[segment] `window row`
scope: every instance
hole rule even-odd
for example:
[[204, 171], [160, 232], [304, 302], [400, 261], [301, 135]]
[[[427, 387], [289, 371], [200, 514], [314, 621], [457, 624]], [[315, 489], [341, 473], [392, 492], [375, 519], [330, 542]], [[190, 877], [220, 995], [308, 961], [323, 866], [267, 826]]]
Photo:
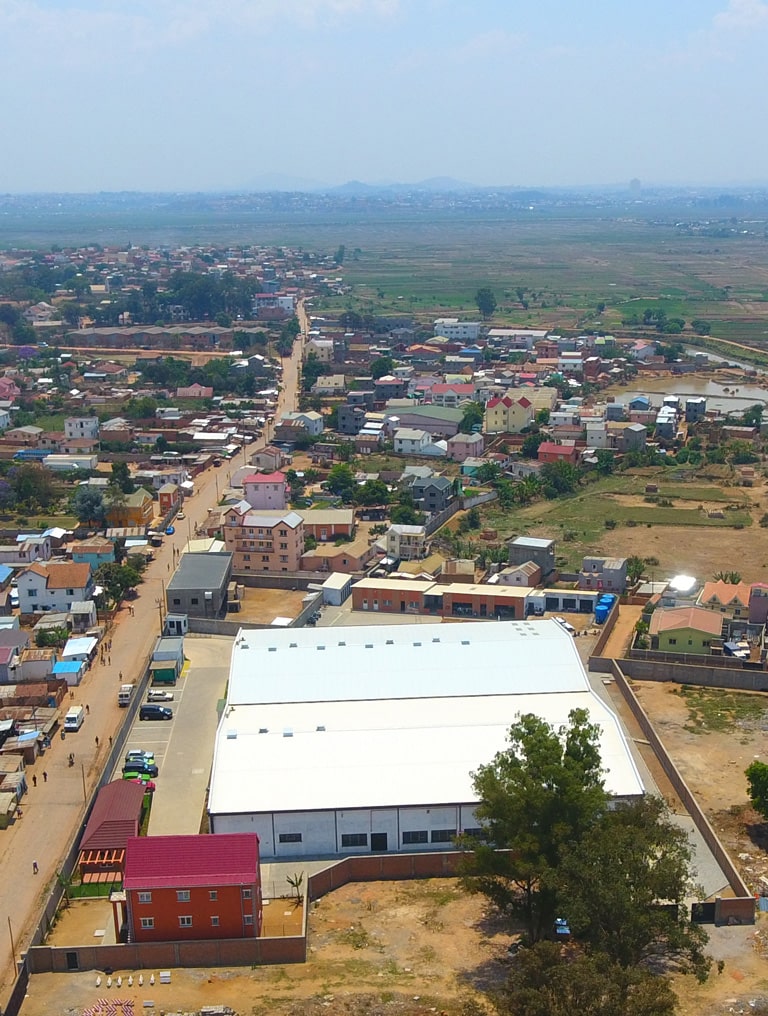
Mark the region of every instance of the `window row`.
[[[152, 902], [152, 891], [141, 891], [137, 894], [139, 904], [148, 904]], [[176, 893], [177, 902], [189, 902], [191, 897], [190, 890], [177, 890]], [[241, 889], [241, 894], [243, 899], [252, 899], [252, 890], [249, 886]], [[218, 890], [208, 890], [209, 901], [218, 901]]]
[[[189, 928], [193, 926], [193, 919], [191, 915], [183, 915], [178, 918], [179, 928]], [[155, 923], [154, 917], [141, 917], [141, 926], [142, 930], [150, 930], [154, 929]], [[219, 916], [215, 915], [210, 917], [210, 927], [220, 927], [220, 920]], [[247, 914], [243, 916], [244, 924], [249, 926], [253, 924], [253, 915]]]

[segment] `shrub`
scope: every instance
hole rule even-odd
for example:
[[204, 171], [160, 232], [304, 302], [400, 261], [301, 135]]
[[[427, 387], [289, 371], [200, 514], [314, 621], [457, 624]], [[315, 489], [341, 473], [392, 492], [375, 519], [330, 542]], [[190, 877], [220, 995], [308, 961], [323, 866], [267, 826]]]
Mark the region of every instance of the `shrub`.
[[617, 521], [612, 518], [606, 518], [604, 521], [604, 525], [606, 529], [611, 530], [615, 529], [617, 525]]

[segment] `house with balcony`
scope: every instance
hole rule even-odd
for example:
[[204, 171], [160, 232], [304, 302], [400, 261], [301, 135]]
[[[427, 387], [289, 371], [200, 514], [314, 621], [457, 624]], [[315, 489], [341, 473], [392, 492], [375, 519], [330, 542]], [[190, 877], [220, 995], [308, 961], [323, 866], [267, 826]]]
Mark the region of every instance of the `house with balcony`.
[[426, 556], [427, 546], [426, 528], [421, 525], [392, 524], [387, 532], [386, 537], [386, 552], [388, 557], [396, 561], [407, 560], [417, 560]]
[[305, 540], [303, 517], [295, 511], [255, 510], [244, 500], [226, 510], [223, 532], [225, 547], [233, 558], [233, 571], [238, 572], [260, 571], [275, 572], [291, 572], [299, 570]]
[[750, 584], [745, 582], [733, 583], [718, 580], [705, 582], [697, 599], [697, 605], [706, 609], [735, 618], [750, 618], [750, 599], [752, 588]]
[[578, 581], [580, 590], [596, 590], [620, 594], [625, 591], [627, 583], [627, 558], [616, 558], [587, 556], [583, 559]]
[[532, 402], [525, 396], [516, 397], [505, 395], [506, 396], [491, 398], [486, 404], [484, 423], [484, 430], [487, 434], [510, 433], [519, 433], [533, 422], [535, 412]]
[[115, 923], [127, 922], [129, 942], [167, 942], [258, 937], [261, 931], [262, 911], [258, 836], [253, 833], [219, 833], [215, 835], [132, 836], [126, 842], [123, 886], [125, 894], [124, 913]]

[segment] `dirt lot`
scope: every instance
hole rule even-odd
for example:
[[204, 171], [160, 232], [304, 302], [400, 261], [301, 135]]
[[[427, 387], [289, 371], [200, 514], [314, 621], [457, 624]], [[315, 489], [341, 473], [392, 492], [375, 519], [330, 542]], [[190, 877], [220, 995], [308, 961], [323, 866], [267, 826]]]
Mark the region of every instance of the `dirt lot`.
[[145, 972], [145, 986], [127, 989], [125, 978], [121, 989], [105, 990], [105, 977], [97, 989], [96, 972], [33, 976], [22, 1016], [46, 1016], [53, 1012], [78, 1012], [102, 997], [134, 998], [138, 1010], [146, 1000], [153, 1000], [157, 1011], [196, 1009], [204, 1005], [228, 1004], [239, 1013], [301, 1013], [306, 1016], [325, 1009], [396, 1013], [459, 1012], [463, 999], [481, 989], [502, 983], [507, 967], [505, 953], [511, 938], [487, 912], [483, 899], [463, 894], [455, 880], [434, 880], [400, 883], [350, 884], [314, 903], [310, 917], [310, 954], [307, 964], [232, 970], [173, 970], [171, 985], [148, 985], [150, 971]]
[[624, 557], [637, 555], [643, 558], [656, 557], [660, 566], [648, 569], [659, 577], [680, 573], [692, 574], [706, 580], [718, 571], [737, 569], [745, 582], [768, 581], [768, 529], [759, 527], [757, 521], [764, 509], [753, 512], [754, 524], [747, 530], [738, 530], [724, 527], [719, 528], [660, 526], [631, 528], [624, 526], [612, 531], [607, 531], [601, 539], [601, 553]]
[[307, 594], [305, 590], [287, 590], [268, 588], [244, 587], [244, 600], [240, 611], [236, 613], [230, 613], [225, 617], [229, 621], [239, 621], [245, 624], [271, 624], [274, 619], [279, 616], [295, 617], [301, 612], [303, 599]]

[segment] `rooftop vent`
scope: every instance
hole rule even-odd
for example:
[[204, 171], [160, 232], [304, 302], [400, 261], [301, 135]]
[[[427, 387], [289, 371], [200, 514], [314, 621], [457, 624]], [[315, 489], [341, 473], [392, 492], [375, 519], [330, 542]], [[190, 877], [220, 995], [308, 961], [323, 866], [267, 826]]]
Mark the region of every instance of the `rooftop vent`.
[[277, 647], [268, 647], [268, 651], [271, 652], [275, 652], [277, 651]]
[[237, 739], [238, 734], [237, 729], [233, 728], [228, 728], [226, 736], [228, 740], [232, 740]]
[[394, 640], [392, 639], [387, 639], [386, 641], [386, 645], [392, 645], [394, 644]]
[[260, 727], [258, 733], [260, 734], [264, 734], [268, 733], [268, 728], [264, 727]]
[[461, 643], [462, 645], [467, 646], [470, 644], [469, 640], [462, 640]]
[[325, 650], [326, 646], [324, 645], [319, 645], [316, 647], [318, 651]]
[[344, 641], [339, 641], [338, 644], [339, 647], [344, 647], [346, 646], [346, 642]]
[[367, 644], [365, 644], [365, 648], [368, 649], [372, 649], [374, 648], [373, 644], [369, 643]]
[[283, 731], [283, 737], [286, 738], [293, 737], [293, 729], [289, 727], [285, 727]]
[[293, 642], [289, 644], [289, 648], [297, 648], [297, 643]]
[[317, 732], [324, 732], [327, 730], [326, 729], [325, 725], [319, 725], [315, 728]]
[[415, 647], [421, 647], [422, 645], [423, 644], [419, 641], [420, 642], [414, 642], [413, 645]]

